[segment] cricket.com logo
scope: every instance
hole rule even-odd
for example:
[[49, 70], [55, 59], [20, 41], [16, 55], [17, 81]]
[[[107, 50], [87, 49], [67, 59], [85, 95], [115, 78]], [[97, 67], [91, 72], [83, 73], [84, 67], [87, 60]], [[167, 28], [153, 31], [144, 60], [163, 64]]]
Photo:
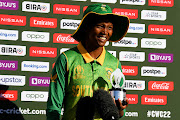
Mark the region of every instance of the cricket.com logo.
[[167, 74], [167, 68], [165, 67], [155, 67], [143, 66], [141, 69], [141, 76], [147, 76], [160, 77], [165, 77]]
[[66, 19], [62, 19], [60, 22], [60, 27], [61, 29], [65, 29], [76, 30], [78, 27], [81, 21], [82, 20], [78, 20]]
[[11, 40], [15, 41], [18, 40], [18, 30], [10, 30], [0, 29], [0, 40]]
[[21, 101], [28, 101], [43, 102], [47, 102], [48, 96], [48, 92], [42, 91], [22, 91], [21, 94]]
[[45, 13], [49, 13], [50, 11], [50, 3], [35, 2], [24, 1], [23, 3], [22, 1], [22, 11], [31, 12], [36, 12]]
[[0, 84], [2, 85], [6, 85], [9, 86], [7, 85], [12, 86], [24, 86], [25, 84], [25, 76], [10, 75], [0, 75]]
[[141, 41], [141, 47], [144, 48], [152, 48], [161, 49], [165, 49], [166, 47], [166, 39], [161, 39], [147, 38], [142, 38]]
[[145, 5], [145, 2], [147, 1], [143, 0], [120, 0], [120, 4], [124, 4], [135, 5]]
[[50, 38], [49, 39], [50, 33], [48, 32], [42, 32], [28, 31], [23, 31], [22, 34], [22, 41], [38, 42], [48, 42]]
[[162, 11], [152, 10], [142, 10], [141, 13], [141, 19], [148, 20], [159, 20], [163, 21], [166, 20], [166, 13], [167, 15], [166, 11]]
[[145, 81], [139, 80], [126, 80], [124, 85], [124, 89], [129, 90], [144, 90], [145, 88]]
[[138, 38], [126, 37], [123, 38], [123, 39], [117, 42], [112, 42], [112, 46], [123, 47], [137, 47], [138, 45]]

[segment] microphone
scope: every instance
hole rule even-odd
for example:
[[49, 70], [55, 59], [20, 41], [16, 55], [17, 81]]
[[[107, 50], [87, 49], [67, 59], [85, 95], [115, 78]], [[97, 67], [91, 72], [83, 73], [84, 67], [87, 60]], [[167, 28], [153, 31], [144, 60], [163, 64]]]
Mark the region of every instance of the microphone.
[[100, 117], [104, 120], [119, 120], [120, 117], [118, 108], [116, 106], [114, 103], [113, 99], [109, 93], [108, 92], [101, 89], [94, 91], [93, 96], [93, 98], [92, 98], [95, 104], [95, 106], [97, 110], [100, 115]]

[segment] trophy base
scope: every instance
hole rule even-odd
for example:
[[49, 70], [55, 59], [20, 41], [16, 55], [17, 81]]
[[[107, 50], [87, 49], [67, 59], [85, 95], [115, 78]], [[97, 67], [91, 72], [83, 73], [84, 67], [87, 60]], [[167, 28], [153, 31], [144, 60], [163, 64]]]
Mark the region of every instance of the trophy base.
[[123, 104], [128, 104], [125, 102], [126, 94], [126, 90], [121, 88], [117, 88], [115, 89], [114, 87], [113, 89], [109, 89], [110, 93], [113, 98], [115, 98], [115, 100], [121, 100]]

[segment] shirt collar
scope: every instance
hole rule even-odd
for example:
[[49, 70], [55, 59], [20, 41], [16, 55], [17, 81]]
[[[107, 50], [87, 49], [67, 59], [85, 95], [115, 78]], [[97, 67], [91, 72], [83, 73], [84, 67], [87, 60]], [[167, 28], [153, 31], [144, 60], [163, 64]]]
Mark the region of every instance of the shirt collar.
[[88, 53], [80, 41], [78, 45], [77, 46], [77, 47], [84, 59], [85, 59], [86, 63], [89, 63], [95, 60], [101, 64], [102, 65], [103, 65], [105, 57], [105, 53], [106, 53], [105, 49], [103, 46], [103, 50], [100, 56], [96, 59], [92, 58], [90, 54]]

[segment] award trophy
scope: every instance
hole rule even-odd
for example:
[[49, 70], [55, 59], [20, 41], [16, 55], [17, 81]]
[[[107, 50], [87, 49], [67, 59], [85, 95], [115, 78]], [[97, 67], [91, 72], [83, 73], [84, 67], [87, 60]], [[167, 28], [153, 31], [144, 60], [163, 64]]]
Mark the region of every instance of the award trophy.
[[[118, 68], [111, 74], [110, 79], [112, 85], [112, 89], [109, 90], [112, 97], [116, 99], [114, 100], [121, 100], [122, 104], [124, 105], [126, 104], [125, 100], [126, 96], [126, 91], [127, 90], [123, 89], [125, 82], [125, 77], [119, 68]], [[120, 84], [121, 82], [121, 86]]]

